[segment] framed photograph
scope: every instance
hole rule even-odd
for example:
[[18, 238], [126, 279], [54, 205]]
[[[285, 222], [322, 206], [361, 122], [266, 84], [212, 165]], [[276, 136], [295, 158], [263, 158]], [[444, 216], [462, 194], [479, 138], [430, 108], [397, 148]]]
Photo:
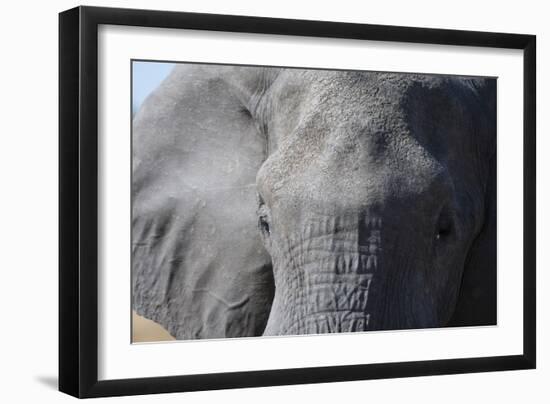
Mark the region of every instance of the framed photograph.
[[59, 390], [79, 398], [536, 368], [535, 285], [535, 36], [527, 35], [159, 11], [79, 7], [59, 14], [60, 257], [59, 278]]

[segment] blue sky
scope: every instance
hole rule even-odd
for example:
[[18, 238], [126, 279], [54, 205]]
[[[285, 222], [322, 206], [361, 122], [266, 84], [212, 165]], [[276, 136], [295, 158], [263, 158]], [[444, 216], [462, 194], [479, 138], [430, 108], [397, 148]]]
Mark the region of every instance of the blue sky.
[[132, 63], [133, 75], [132, 90], [133, 94], [132, 105], [132, 113], [135, 113], [139, 108], [145, 99], [162, 81], [170, 72], [174, 66], [174, 63], [156, 62], [148, 62], [136, 61]]

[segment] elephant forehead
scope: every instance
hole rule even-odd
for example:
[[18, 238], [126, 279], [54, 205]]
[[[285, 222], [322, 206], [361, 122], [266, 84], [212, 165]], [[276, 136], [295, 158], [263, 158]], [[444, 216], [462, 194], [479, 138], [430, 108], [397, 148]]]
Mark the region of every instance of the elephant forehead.
[[[439, 177], [445, 176], [445, 169], [431, 157], [421, 157], [413, 161], [407, 166], [404, 161], [388, 157], [379, 161], [368, 160], [356, 162], [351, 159], [340, 160], [321, 157], [294, 171], [288, 171], [288, 167], [281, 163], [275, 163], [270, 170], [265, 170], [266, 178], [262, 183], [260, 179], [259, 189], [267, 203], [273, 208], [277, 206], [287, 212], [308, 210], [338, 212], [348, 211], [353, 212], [364, 211], [368, 208], [383, 207], [387, 210], [404, 208], [408, 204], [423, 202], [417, 209], [432, 207], [425, 198], [416, 198], [430, 190], [432, 197], [441, 192], [440, 199], [444, 198], [446, 189], [442, 186], [437, 188], [433, 185]], [[416, 175], [409, 175], [412, 171]], [[283, 176], [281, 172], [288, 173]]]
[[[278, 150], [269, 157], [262, 167], [258, 175], [258, 184], [263, 194], [271, 194], [275, 197], [296, 194], [304, 196], [308, 193], [328, 194], [345, 195], [347, 201], [364, 201], [371, 198], [382, 199], [381, 192], [392, 193], [396, 187], [402, 192], [406, 190], [422, 190], [433, 177], [439, 175], [444, 169], [431, 153], [410, 134], [401, 114], [395, 112], [392, 126], [385, 120], [383, 125], [369, 119], [359, 120], [354, 117], [346, 122], [339, 122], [331, 128], [323, 128], [324, 133], [310, 128], [303, 129], [300, 133], [281, 144]], [[311, 199], [315, 199], [316, 195], [311, 195]]]
[[[282, 143], [306, 136], [324, 137], [327, 133], [331, 133], [350, 122], [363, 122], [377, 119], [379, 124], [395, 114], [393, 110], [399, 106], [403, 90], [385, 75], [377, 73], [328, 71], [285, 71], [274, 84], [268, 102], [272, 104], [269, 117], [270, 135], [278, 137], [278, 143]], [[403, 84], [403, 80], [396, 82]]]
[[378, 158], [384, 155], [387, 147], [392, 143], [398, 148], [406, 147], [410, 143], [405, 139], [410, 133], [406, 113], [402, 100], [414, 78], [405, 79], [389, 74], [362, 72], [307, 71], [302, 73], [297, 71], [277, 81], [271, 95], [273, 105], [269, 124], [269, 137], [277, 139], [273, 142], [278, 146], [271, 151], [279, 151], [277, 159], [291, 170], [298, 165], [306, 165], [323, 154], [338, 159], [349, 158], [357, 161], [363, 158]]
[[[422, 117], [438, 112], [427, 104], [442, 103], [442, 97], [429, 97], [429, 93], [453, 93], [445, 90], [450, 81], [436, 76], [409, 75], [367, 72], [303, 71], [284, 72], [275, 83], [271, 95], [275, 99], [269, 135], [277, 138], [276, 145], [258, 176], [260, 188], [265, 181], [266, 191], [276, 192], [289, 184], [296, 184], [295, 177], [316, 169], [316, 175], [323, 177], [323, 173], [332, 173], [340, 184], [347, 182], [351, 187], [366, 181], [364, 174], [372, 175], [388, 170], [396, 176], [412, 172], [416, 174], [409, 182], [441, 171], [441, 164], [436, 160], [445, 154], [434, 152], [445, 148], [443, 143], [448, 142], [448, 129], [426, 131], [415, 128], [410, 119], [422, 122]], [[433, 147], [434, 140], [426, 136], [436, 133], [438, 148]], [[423, 89], [414, 93], [423, 96], [410, 98], [411, 89]], [[411, 104], [423, 103], [423, 108], [414, 108]], [[293, 107], [285, 109], [280, 106], [288, 104]], [[411, 119], [411, 107], [416, 111]]]

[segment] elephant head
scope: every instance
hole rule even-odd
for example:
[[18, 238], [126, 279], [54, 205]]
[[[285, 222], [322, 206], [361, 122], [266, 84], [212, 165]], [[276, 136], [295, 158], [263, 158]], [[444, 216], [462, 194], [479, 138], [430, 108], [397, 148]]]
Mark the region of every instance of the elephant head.
[[176, 338], [207, 338], [260, 335], [303, 334], [464, 325], [494, 324], [496, 317], [496, 79], [484, 78], [386, 73], [180, 64], [147, 100], [133, 121], [133, 307], [141, 314], [164, 325]]

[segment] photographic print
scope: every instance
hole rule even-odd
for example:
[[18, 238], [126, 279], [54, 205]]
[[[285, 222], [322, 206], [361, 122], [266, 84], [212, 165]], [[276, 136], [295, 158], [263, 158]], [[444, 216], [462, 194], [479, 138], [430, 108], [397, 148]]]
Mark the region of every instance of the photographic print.
[[80, 6], [59, 14], [59, 391], [83, 398], [532, 369], [536, 367], [536, 35], [229, 15]]
[[464, 326], [496, 325], [496, 106], [497, 78], [489, 77], [212, 64], [132, 60], [132, 342], [142, 342], [239, 337], [286, 336]]

